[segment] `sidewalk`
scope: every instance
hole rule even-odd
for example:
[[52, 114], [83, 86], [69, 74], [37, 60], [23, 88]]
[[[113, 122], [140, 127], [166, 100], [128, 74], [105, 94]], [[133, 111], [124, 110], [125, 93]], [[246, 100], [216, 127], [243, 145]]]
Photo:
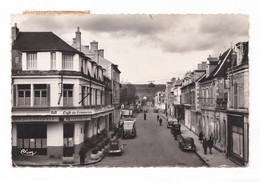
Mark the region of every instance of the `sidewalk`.
[[[222, 153], [217, 150], [213, 148], [212, 149], [212, 154], [209, 154], [209, 148], [206, 155], [204, 153], [203, 146], [202, 148], [202, 143], [199, 141], [198, 136], [188, 129], [185, 125], [181, 124], [181, 133], [182, 137], [192, 137], [196, 146], [196, 153], [199, 157], [200, 159], [204, 161], [207, 166], [212, 167], [241, 167], [235, 163], [227, 158], [225, 154], [226, 153]], [[167, 118], [165, 114], [161, 114], [160, 112], [161, 117], [164, 118], [163, 122], [167, 122]]]

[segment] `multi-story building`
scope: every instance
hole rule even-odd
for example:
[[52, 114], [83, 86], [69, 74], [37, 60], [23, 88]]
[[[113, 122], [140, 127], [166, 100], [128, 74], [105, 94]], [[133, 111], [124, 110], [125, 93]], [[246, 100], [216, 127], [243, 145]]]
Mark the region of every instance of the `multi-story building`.
[[165, 93], [166, 92], [160, 91], [156, 93], [155, 98], [155, 108], [159, 109], [160, 111], [164, 113], [166, 108]]
[[109, 94], [107, 100], [110, 100], [112, 105], [114, 106], [114, 111], [112, 115], [112, 119], [110, 125], [110, 129], [112, 129], [113, 124], [116, 128], [118, 126], [120, 119], [120, 70], [118, 69], [118, 65], [113, 64], [111, 61], [107, 60], [104, 56], [104, 49], [99, 49], [98, 43], [99, 42], [95, 41], [90, 42], [90, 46], [88, 45], [82, 45], [81, 42], [81, 33], [79, 27], [75, 33], [75, 38], [73, 38], [73, 42], [72, 46], [86, 55], [84, 56], [90, 57], [92, 61], [93, 61], [99, 65], [104, 69], [104, 75], [110, 79], [111, 81], [111, 90], [109, 90]]
[[236, 44], [233, 50], [232, 56], [230, 60], [231, 63], [230, 68], [228, 71], [228, 76], [229, 84], [228, 86], [229, 90], [227, 112], [227, 126], [228, 124], [227, 137], [228, 141], [227, 154], [230, 158], [239, 163], [245, 166], [248, 162], [249, 150], [249, 123], [248, 119], [249, 109], [249, 77], [248, 42], [241, 42]]
[[190, 71], [186, 73], [184, 78], [182, 82], [181, 93], [181, 105], [183, 105], [184, 109], [184, 124], [191, 130], [198, 135], [199, 131], [199, 124], [197, 121], [197, 108], [199, 96], [198, 92], [199, 90], [199, 86], [198, 82], [205, 73], [204, 65], [206, 65], [204, 63], [198, 65], [198, 69], [191, 72]]
[[70, 46], [60, 38], [51, 32], [21, 32], [16, 26], [12, 28], [12, 134], [12, 139], [13, 155], [19, 154], [23, 148], [39, 155], [56, 156], [68, 156], [77, 155], [85, 139], [92, 139], [101, 132], [108, 128], [114, 108], [105, 98], [110, 87], [111, 82], [104, 74], [104, 70], [101, 66], [78, 50]]
[[201, 125], [201, 130], [206, 138], [212, 137], [214, 141], [214, 146], [221, 151], [226, 152], [227, 143], [226, 140], [226, 135], [227, 119], [226, 110], [228, 93], [227, 82], [227, 70], [229, 65], [229, 61], [231, 57], [232, 49], [228, 49], [224, 53], [214, 60], [208, 58], [208, 61], [206, 73], [200, 81], [200, 112], [202, 116]]

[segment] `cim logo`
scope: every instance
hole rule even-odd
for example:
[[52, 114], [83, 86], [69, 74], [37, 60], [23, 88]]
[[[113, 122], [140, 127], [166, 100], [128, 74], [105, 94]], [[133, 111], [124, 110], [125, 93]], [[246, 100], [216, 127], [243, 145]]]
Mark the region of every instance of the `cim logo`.
[[36, 151], [37, 152], [29, 151], [27, 150], [29, 149], [21, 149], [20, 154], [21, 154], [25, 156], [33, 156], [38, 152]]

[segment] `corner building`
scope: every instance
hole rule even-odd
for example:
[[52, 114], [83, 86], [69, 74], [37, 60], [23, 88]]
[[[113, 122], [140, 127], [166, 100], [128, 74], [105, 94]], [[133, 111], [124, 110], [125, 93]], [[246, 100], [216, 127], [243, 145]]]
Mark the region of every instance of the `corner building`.
[[69, 45], [57, 36], [51, 32], [20, 32], [16, 25], [12, 29], [12, 134], [12, 150], [13, 156], [20, 155], [21, 149], [26, 149], [30, 151], [36, 152], [36, 155], [44, 155], [57, 157], [78, 155], [80, 149], [84, 141], [90, 141], [103, 131], [108, 129], [111, 122], [114, 109], [113, 105], [105, 100], [106, 96], [111, 89], [111, 82], [108, 78], [104, 76], [104, 69], [99, 65], [81, 52]]

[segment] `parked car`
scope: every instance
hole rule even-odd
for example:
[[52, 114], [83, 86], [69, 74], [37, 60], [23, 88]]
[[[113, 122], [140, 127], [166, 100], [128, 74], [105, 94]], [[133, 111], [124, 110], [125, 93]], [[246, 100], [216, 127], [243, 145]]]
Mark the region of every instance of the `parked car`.
[[126, 138], [135, 138], [137, 134], [135, 122], [137, 121], [133, 118], [125, 118], [124, 122], [123, 123], [123, 136], [124, 140]]
[[182, 138], [179, 142], [179, 147], [182, 151], [186, 150], [187, 151], [196, 151], [196, 144], [195, 146], [193, 138], [189, 137], [185, 138]]
[[123, 145], [120, 145], [119, 139], [118, 141], [117, 139], [115, 140], [110, 141], [109, 149], [108, 150], [108, 154], [117, 154], [122, 155], [123, 151]]
[[174, 124], [174, 120], [168, 120], [167, 123], [167, 128], [172, 128], [173, 124]]
[[159, 110], [158, 109], [154, 109], [154, 113], [159, 113]]

